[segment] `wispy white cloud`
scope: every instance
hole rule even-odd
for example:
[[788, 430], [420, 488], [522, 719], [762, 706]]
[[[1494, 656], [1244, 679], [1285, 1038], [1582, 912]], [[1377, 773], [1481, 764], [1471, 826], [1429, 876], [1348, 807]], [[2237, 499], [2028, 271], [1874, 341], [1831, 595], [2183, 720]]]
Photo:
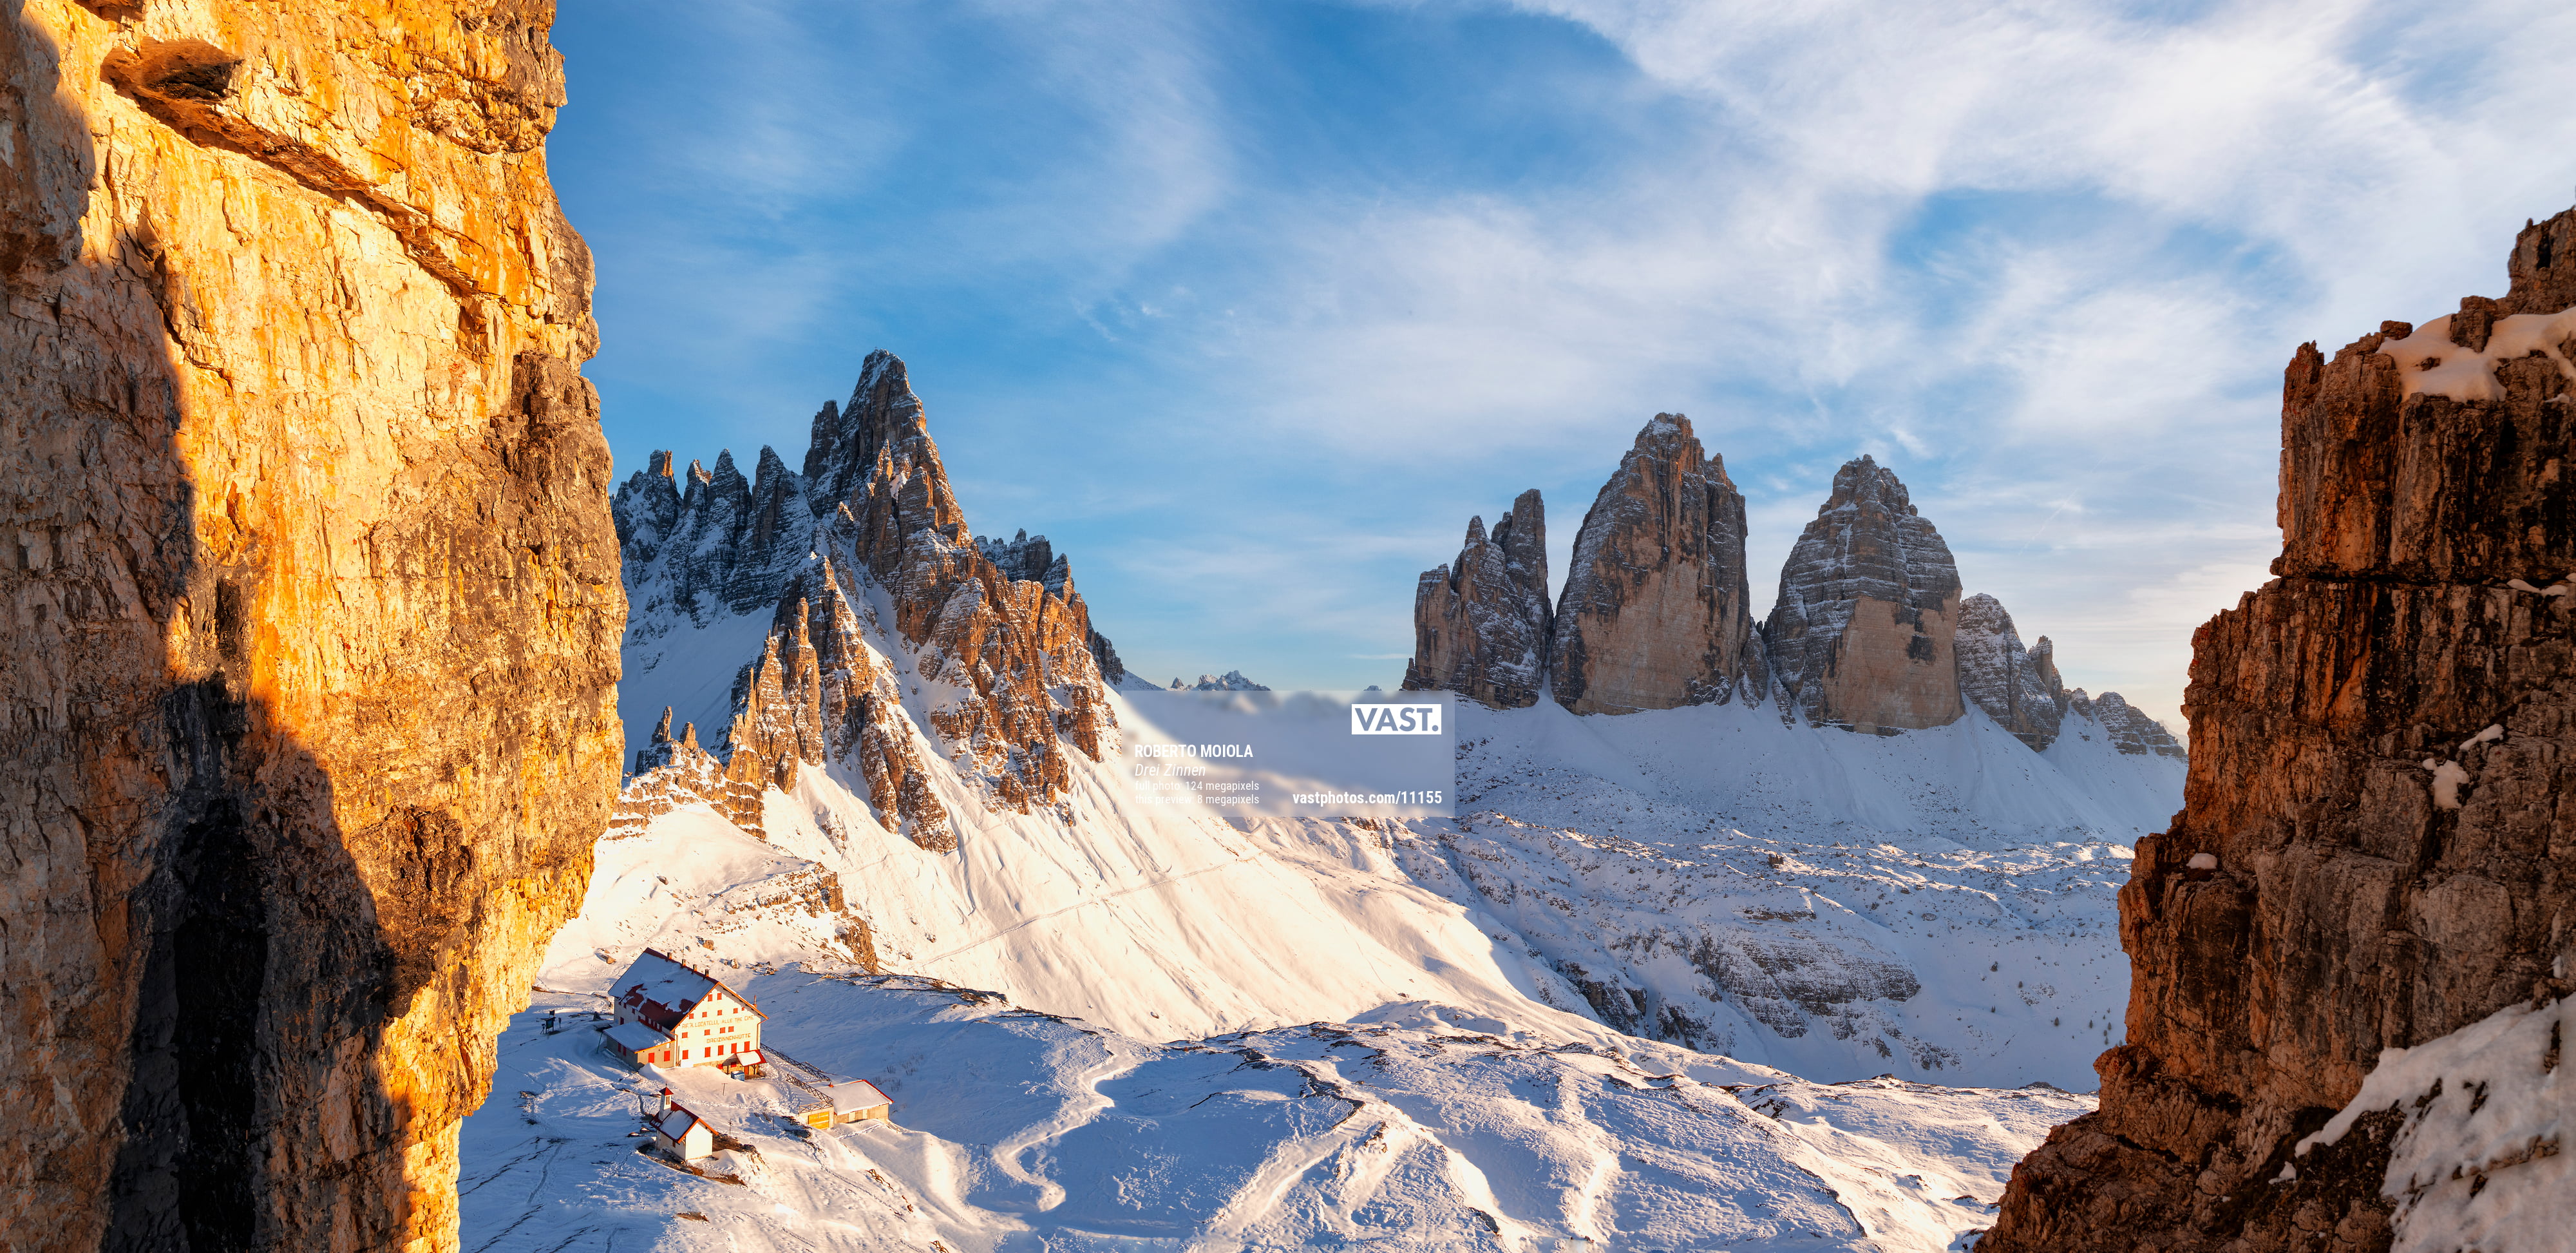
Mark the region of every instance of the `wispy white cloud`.
[[[1279, 203], [1257, 223], [1296, 258], [1262, 318], [1232, 327], [1226, 350], [1251, 364], [1250, 412], [1344, 457], [1442, 461], [1494, 475], [1491, 496], [1519, 484], [1511, 469], [1580, 458], [1606, 471], [1638, 421], [1658, 408], [1689, 409], [1757, 495], [1757, 572], [1775, 568], [1840, 457], [1871, 450], [1898, 467], [1958, 547], [1971, 586], [2008, 589], [2026, 630], [2054, 634], [2071, 674], [2176, 721], [2190, 626], [2234, 598], [2211, 579], [2259, 580], [2268, 551], [2278, 369], [2299, 338], [2348, 336], [2493, 280], [2512, 215], [2561, 205], [2576, 117], [2536, 109], [2576, 44], [2576, 18], [2559, 6], [2494, 5], [2447, 13], [2441, 58], [2384, 58], [2379, 48], [2425, 35], [2411, 6], [2222, 5], [2186, 22], [2146, 21], [2091, 5], [1635, 4], [1570, 1], [1529, 6], [1589, 25], [1657, 82], [1709, 107], [1686, 147], [1632, 154], [1605, 182], [1506, 198], [1485, 194], [1369, 204]], [[1928, 223], [1955, 196], [2001, 202], [1981, 228]], [[1559, 561], [1589, 488], [1557, 500]], [[1763, 471], [1786, 459], [1803, 466], [1789, 481]]]
[[[2420, 320], [2500, 281], [2500, 253], [2521, 217], [2563, 208], [2576, 175], [2576, 116], [2562, 106], [2576, 17], [2564, 4], [2245, 3], [2163, 11], [2112, 3], [1711, 5], [1670, 0], [1379, 5], [1362, 16], [1443, 56], [1442, 30], [1510, 19], [1565, 61], [1606, 44], [1627, 67], [1614, 77], [1526, 80], [1538, 109], [1592, 119], [1513, 177], [1443, 183], [1389, 157], [1341, 161], [1365, 133], [1283, 158], [1260, 108], [1317, 76], [1330, 47], [1262, 48], [1246, 16], [1314, 8], [1016, 3], [836, 10], [756, 6], [739, 26], [669, 10], [707, 44], [709, 133], [638, 176], [669, 202], [650, 223], [608, 218], [622, 245], [668, 244], [644, 281], [610, 264], [602, 295], [628, 283], [631, 373], [740, 417], [715, 424], [789, 443], [874, 337], [911, 355], [977, 519], [1055, 533], [1125, 652], [1335, 684], [1336, 667], [1404, 646], [1414, 572], [1448, 558], [1469, 511], [1491, 517], [1523, 486], [1548, 492], [1559, 568], [1584, 505], [1649, 414], [1687, 411], [1749, 496], [1757, 600], [1842, 459], [1867, 451], [1896, 467], [1953, 544], [1969, 587], [2002, 596], [2027, 634], [2051, 634], [2069, 678], [2175, 721], [2191, 627], [2261, 579], [2269, 557], [2279, 368], [2300, 339], [2340, 343], [2390, 317]], [[1432, 128], [1475, 103], [1432, 98], [1385, 120]]]

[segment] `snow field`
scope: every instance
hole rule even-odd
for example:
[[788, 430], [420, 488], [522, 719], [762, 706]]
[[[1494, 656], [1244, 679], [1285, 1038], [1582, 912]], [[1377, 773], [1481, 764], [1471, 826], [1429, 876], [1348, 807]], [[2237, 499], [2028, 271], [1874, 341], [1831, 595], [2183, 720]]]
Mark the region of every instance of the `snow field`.
[[2047, 754], [2035, 754], [1975, 709], [1953, 726], [1884, 737], [1784, 726], [1769, 708], [1706, 706], [1609, 718], [1578, 718], [1546, 702], [1525, 711], [1460, 710], [1462, 819], [1453, 824], [1413, 823], [1399, 860], [1412, 879], [1463, 903], [1519, 944], [1527, 962], [1563, 974], [1538, 997], [1636, 1031], [1830, 1080], [1877, 1074], [2005, 1086], [2040, 1080], [2090, 1090], [2092, 1058], [2121, 1039], [2128, 966], [2118, 947], [2115, 900], [2134, 842], [2179, 806], [2182, 762], [2117, 752], [2095, 722], [2075, 716]]
[[[1770, 707], [1707, 706], [1610, 718], [1461, 707], [1460, 818], [1385, 823], [1187, 818], [1137, 803], [1119, 763], [1070, 754], [1071, 792], [1025, 815], [1004, 809], [921, 727], [964, 692], [924, 678], [872, 585], [855, 600], [864, 629], [899, 677], [919, 756], [957, 828], [954, 852], [928, 853], [884, 826], [847, 763], [804, 767], [790, 792], [768, 794], [760, 839], [696, 804], [600, 845], [588, 900], [545, 957], [540, 1005], [585, 1007], [647, 946], [685, 956], [761, 1001], [765, 1041], [824, 1068], [874, 1080], [896, 1101], [895, 1123], [804, 1135], [778, 1122], [782, 1091], [694, 1070], [636, 1077], [595, 1051], [581, 1026], [547, 1035], [533, 1010], [506, 1035], [494, 1099], [465, 1130], [466, 1248], [1269, 1248], [1949, 1249], [1983, 1226], [2013, 1162], [2092, 1101], [2032, 1080], [2085, 1090], [2127, 998], [2112, 903], [2133, 841], [2179, 806], [2181, 762], [2117, 753], [2098, 725], [2076, 716], [2048, 754], [2035, 754], [1975, 710], [1955, 726], [1883, 738], [1783, 724]], [[768, 614], [638, 625], [620, 711], [640, 737], [669, 703], [719, 741], [734, 673], [758, 651]], [[693, 1176], [631, 1153], [632, 1091], [668, 1084], [741, 1144]], [[852, 945], [862, 924], [883, 967], [906, 975], [863, 976]]]
[[[1304, 1024], [1159, 1045], [912, 977], [823, 977], [795, 969], [749, 977], [745, 989], [770, 1016], [769, 1041], [807, 1063], [872, 1079], [895, 1101], [894, 1120], [805, 1134], [780, 1118], [790, 1101], [779, 1085], [690, 1070], [629, 1072], [599, 1052], [589, 1023], [570, 1013], [548, 1034], [545, 1010], [580, 1011], [595, 1000], [547, 993], [504, 1034], [494, 1098], [464, 1126], [465, 1247], [473, 1250], [650, 1248], [739, 1250], [1137, 1248], [1581, 1248], [1729, 1250], [1943, 1250], [1981, 1226], [2014, 1161], [2091, 1101], [2064, 1092], [1935, 1088], [1885, 1080], [1835, 1087], [1643, 1040], [1627, 1050], [1556, 1041], [1420, 1003], [1386, 1007], [1363, 1022]], [[687, 1174], [632, 1150], [638, 1096], [667, 1087], [737, 1143]]]

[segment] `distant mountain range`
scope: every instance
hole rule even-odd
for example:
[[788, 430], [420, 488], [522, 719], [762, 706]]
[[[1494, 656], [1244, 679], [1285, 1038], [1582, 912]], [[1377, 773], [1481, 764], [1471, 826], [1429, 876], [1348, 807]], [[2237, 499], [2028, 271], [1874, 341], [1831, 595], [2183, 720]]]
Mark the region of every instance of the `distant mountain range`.
[[1749, 609], [1744, 502], [1716, 454], [1705, 453], [1686, 416], [1660, 413], [1647, 424], [1596, 497], [1574, 538], [1572, 569], [1555, 604], [1549, 604], [1544, 505], [1536, 488], [1522, 493], [1491, 530], [1472, 517], [1459, 556], [1419, 577], [1415, 609], [1416, 647], [1404, 686], [1454, 691], [1497, 708], [1529, 707], [1547, 694], [1576, 714], [1619, 714], [1703, 704], [1773, 704], [1784, 721], [1882, 734], [1950, 725], [1974, 706], [2038, 752], [2049, 748], [2070, 712], [2096, 721], [2124, 752], [2182, 758], [2185, 750], [2166, 729], [2110, 692], [2098, 698], [2062, 686], [2048, 637], [2025, 649], [2009, 613], [1991, 595], [1966, 596], [1948, 546], [1893, 472], [1865, 456], [1844, 464], [1780, 573], [1778, 600], [1759, 622]]

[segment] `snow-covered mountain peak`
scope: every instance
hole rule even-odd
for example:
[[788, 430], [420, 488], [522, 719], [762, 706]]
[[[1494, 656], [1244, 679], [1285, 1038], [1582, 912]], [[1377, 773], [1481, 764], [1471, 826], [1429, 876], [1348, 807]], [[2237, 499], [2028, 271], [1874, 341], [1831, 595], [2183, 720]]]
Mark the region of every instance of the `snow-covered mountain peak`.
[[1223, 675], [1201, 674], [1194, 683], [1185, 683], [1179, 676], [1173, 679], [1168, 690], [1213, 692], [1224, 691], [1271, 691], [1269, 687], [1254, 682], [1237, 670], [1231, 670]]
[[1109, 642], [1092, 630], [1066, 560], [1042, 537], [995, 542], [972, 538], [900, 358], [871, 352], [847, 406], [824, 405], [800, 474], [765, 447], [749, 485], [722, 455], [716, 472], [684, 495], [672, 490], [667, 454], [620, 489], [616, 503], [632, 612], [620, 712], [635, 735], [668, 705], [689, 721], [731, 728], [719, 750], [730, 778], [785, 788], [798, 766], [850, 760], [854, 783], [889, 822], [930, 846], [945, 842], [945, 802], [913, 781], [924, 758], [952, 760], [990, 800], [1016, 808], [1056, 803], [1067, 784], [1066, 754], [1098, 755], [1112, 722], [1103, 701]]

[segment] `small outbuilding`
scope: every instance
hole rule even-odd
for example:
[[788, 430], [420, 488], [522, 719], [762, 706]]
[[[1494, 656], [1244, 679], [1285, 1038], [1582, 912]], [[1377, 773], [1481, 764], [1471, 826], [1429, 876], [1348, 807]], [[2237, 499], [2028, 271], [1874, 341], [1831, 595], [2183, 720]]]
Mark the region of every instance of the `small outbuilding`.
[[885, 1120], [890, 1118], [891, 1101], [869, 1081], [852, 1079], [833, 1083], [826, 1091], [832, 1102], [832, 1120], [840, 1124], [866, 1120]]
[[654, 1133], [656, 1147], [668, 1156], [683, 1163], [711, 1156], [715, 1149], [713, 1129], [700, 1117], [671, 1098], [666, 1089], [661, 1110], [647, 1119]]

